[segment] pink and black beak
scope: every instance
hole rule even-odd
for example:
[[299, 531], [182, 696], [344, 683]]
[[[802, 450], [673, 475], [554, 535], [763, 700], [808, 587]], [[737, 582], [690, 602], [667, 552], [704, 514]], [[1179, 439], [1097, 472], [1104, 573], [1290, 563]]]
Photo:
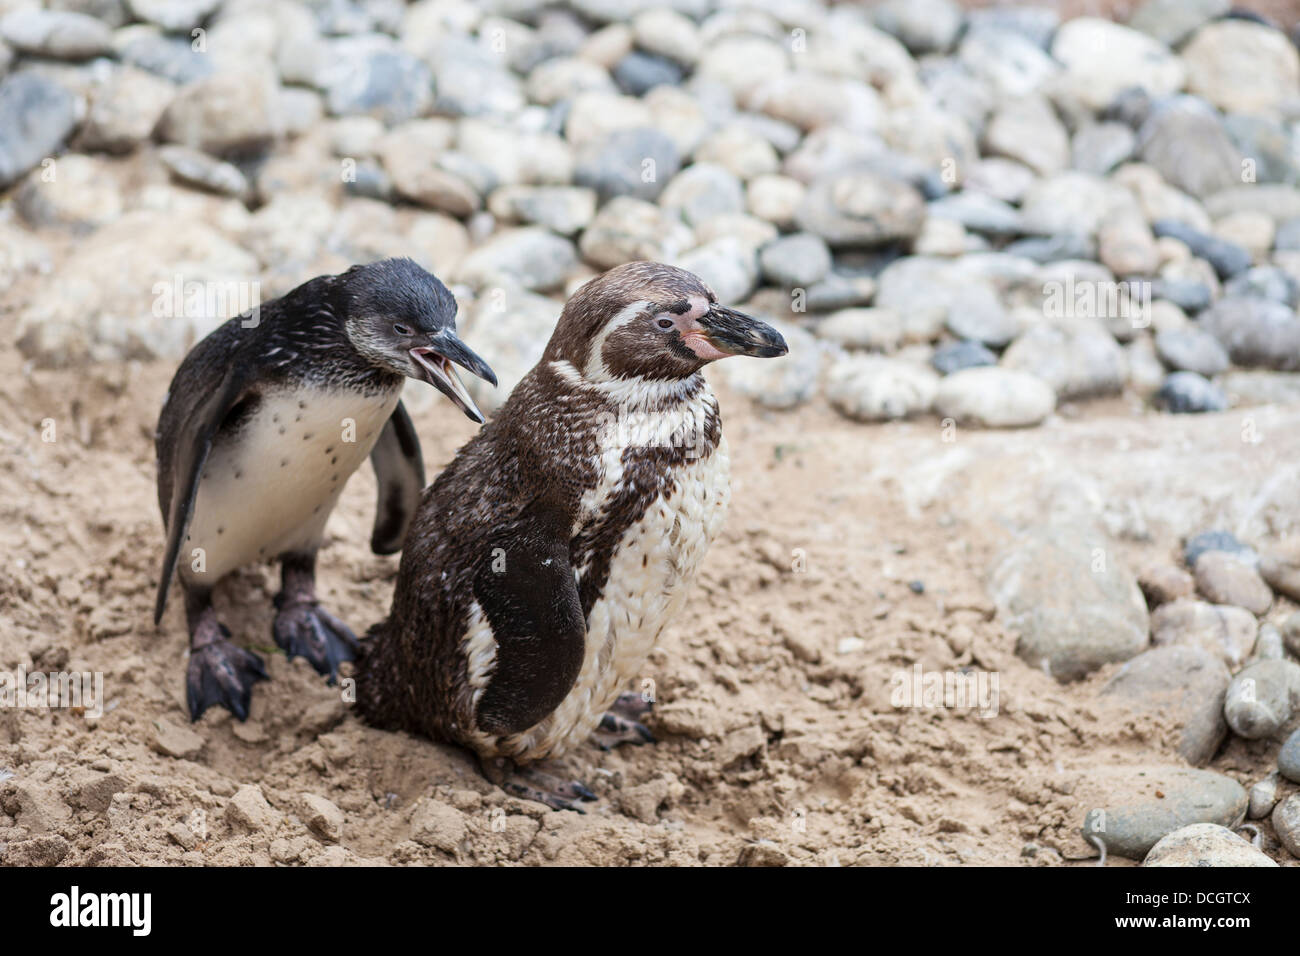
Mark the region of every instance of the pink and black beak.
[[462, 342], [453, 328], [444, 328], [428, 336], [429, 344], [410, 349], [410, 354], [422, 373], [420, 377], [443, 393], [472, 420], [481, 424], [485, 419], [452, 367], [458, 365], [495, 387], [498, 383], [495, 374], [485, 361]]
[[718, 358], [734, 355], [743, 355], [757, 357], [778, 357], [788, 353], [788, 347], [784, 339], [776, 329], [766, 323], [737, 311], [713, 303], [703, 315], [694, 320], [694, 328], [687, 333], [688, 344], [702, 358]]

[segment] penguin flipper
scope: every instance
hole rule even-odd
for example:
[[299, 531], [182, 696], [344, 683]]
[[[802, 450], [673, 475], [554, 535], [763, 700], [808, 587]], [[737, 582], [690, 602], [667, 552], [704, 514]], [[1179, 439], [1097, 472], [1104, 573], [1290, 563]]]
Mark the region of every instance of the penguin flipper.
[[585, 652], [586, 622], [569, 556], [569, 536], [565, 518], [559, 511], [540, 513], [526, 513], [492, 543], [473, 583], [474, 596], [490, 624], [496, 645], [495, 664], [491, 678], [478, 701], [473, 720], [482, 731], [503, 735], [521, 732], [550, 714], [567, 696], [579, 674]]
[[377, 554], [391, 554], [401, 550], [408, 527], [419, 505], [421, 493], [425, 485], [425, 475], [419, 439], [409, 415], [400, 399], [369, 455], [378, 483], [376, 516], [371, 539], [371, 550]]
[[231, 368], [209, 398], [197, 404], [185, 424], [184, 433], [178, 437], [172, 460], [171, 491], [166, 524], [168, 536], [156, 599], [154, 617], [155, 625], [161, 621], [181, 546], [188, 531], [202, 473], [215, 436], [233, 408], [243, 399], [246, 389], [243, 378]]

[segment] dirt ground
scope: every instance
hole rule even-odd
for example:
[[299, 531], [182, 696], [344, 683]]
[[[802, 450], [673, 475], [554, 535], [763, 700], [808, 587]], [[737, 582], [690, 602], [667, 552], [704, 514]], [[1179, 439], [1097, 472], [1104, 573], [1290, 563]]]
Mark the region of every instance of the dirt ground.
[[[591, 745], [567, 761], [603, 798], [583, 817], [504, 797], [458, 749], [365, 727], [301, 659], [289, 664], [270, 640], [272, 568], [244, 570], [219, 591], [218, 609], [236, 637], [265, 655], [273, 681], [258, 686], [247, 724], [213, 709], [190, 731], [184, 705], [185, 629], [179, 600], [156, 629], [150, 617], [163, 540], [154, 489], [153, 423], [174, 367], [161, 362], [50, 372], [26, 368], [6, 350], [0, 373], [0, 667], [103, 672], [107, 704], [100, 720], [57, 709], [0, 709], [0, 811], [1, 860], [77, 864], [456, 864], [1081, 864], [1096, 855], [1077, 835], [1085, 810], [1071, 794], [1099, 766], [1178, 763], [1173, 728], [1111, 709], [1097, 691], [1115, 667], [1065, 686], [1014, 657], [1015, 638], [996, 620], [982, 582], [995, 556], [1024, 529], [1049, 520], [1100, 524], [1131, 566], [1174, 557], [1183, 535], [1223, 526], [1256, 544], [1300, 533], [1300, 407], [1262, 407], [1203, 417], [1151, 415], [1127, 400], [1069, 408], [1033, 431], [944, 433], [937, 419], [869, 427], [842, 419], [818, 400], [793, 413], [764, 412], [718, 385], [733, 458], [733, 509], [689, 603], [645, 668], [655, 692], [658, 744], [603, 753]], [[385, 612], [398, 562], [367, 551], [375, 484], [366, 468], [348, 486], [320, 560], [321, 598], [360, 632]], [[892, 705], [892, 678], [919, 663], [927, 672], [973, 667], [999, 675], [998, 714]], [[431, 474], [472, 434], [473, 424], [439, 400], [415, 413]], [[1209, 766], [1249, 786], [1272, 768], [1277, 744], [1230, 739]], [[271, 808], [252, 821], [231, 799], [242, 785], [257, 784]], [[325, 797], [343, 811], [342, 830], [315, 820], [305, 796]], [[1280, 601], [1269, 616], [1279, 620], [1293, 609]], [[1264, 849], [1286, 862], [1269, 833]]]

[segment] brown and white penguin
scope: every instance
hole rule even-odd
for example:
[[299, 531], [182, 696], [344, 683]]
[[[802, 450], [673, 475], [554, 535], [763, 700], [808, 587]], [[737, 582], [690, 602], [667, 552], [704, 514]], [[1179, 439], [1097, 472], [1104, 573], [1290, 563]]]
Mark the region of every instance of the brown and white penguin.
[[328, 518], [351, 474], [369, 457], [379, 482], [378, 509], [371, 544], [377, 554], [399, 551], [425, 481], [417, 433], [399, 398], [407, 376], [433, 383], [477, 423], [484, 419], [452, 369], [452, 362], [495, 384], [493, 372], [455, 335], [456, 302], [443, 283], [409, 259], [390, 259], [309, 281], [252, 313], [230, 319], [190, 350], [173, 379], [157, 426], [158, 497], [168, 538], [155, 605], [155, 624], [161, 620], [174, 572], [184, 589], [191, 650], [187, 671], [187, 699], [192, 721], [217, 702], [245, 720], [254, 682], [267, 678], [261, 657], [233, 643], [211, 604], [214, 586], [231, 571], [256, 561], [279, 560], [283, 572], [272, 636], [290, 658], [301, 655], [334, 683], [340, 661], [352, 659], [357, 640], [347, 626], [318, 604], [315, 593], [315, 560]]
[[729, 505], [729, 460], [716, 398], [700, 371], [707, 363], [732, 355], [781, 356], [788, 348], [775, 328], [720, 305], [712, 291], [693, 274], [664, 264], [634, 261], [586, 282], [567, 303], [541, 360], [520, 382], [503, 407], [425, 491], [407, 537], [390, 614], [362, 643], [357, 668], [357, 706], [368, 722], [466, 746], [476, 752], [487, 775], [513, 793], [563, 809], [592, 794], [577, 781], [564, 781], [526, 765], [563, 754], [597, 733], [599, 743], [650, 738], [634, 718], [644, 711], [635, 695], [622, 695], [684, 600]]

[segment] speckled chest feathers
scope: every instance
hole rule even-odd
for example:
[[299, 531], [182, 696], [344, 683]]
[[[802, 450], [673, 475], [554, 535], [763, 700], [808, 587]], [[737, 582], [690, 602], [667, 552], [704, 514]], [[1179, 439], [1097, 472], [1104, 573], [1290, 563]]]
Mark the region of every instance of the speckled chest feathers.
[[679, 612], [710, 543], [719, 531], [729, 503], [729, 461], [715, 397], [700, 374], [673, 380], [587, 381], [566, 361], [544, 361], [523, 380], [499, 415], [464, 449], [429, 489], [409, 535], [390, 618], [374, 629], [359, 670], [358, 705], [371, 720], [468, 745], [486, 756], [505, 755], [522, 762], [560, 755], [584, 741], [619, 694], [640, 685], [647, 657], [669, 621]]

